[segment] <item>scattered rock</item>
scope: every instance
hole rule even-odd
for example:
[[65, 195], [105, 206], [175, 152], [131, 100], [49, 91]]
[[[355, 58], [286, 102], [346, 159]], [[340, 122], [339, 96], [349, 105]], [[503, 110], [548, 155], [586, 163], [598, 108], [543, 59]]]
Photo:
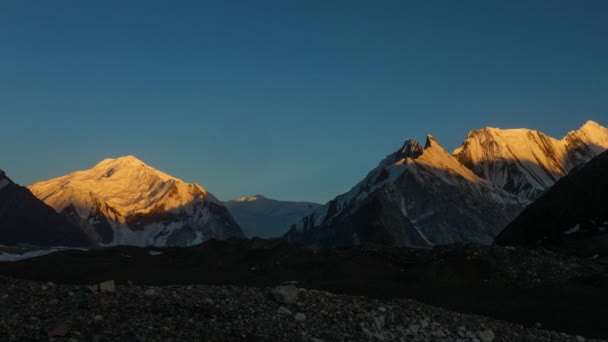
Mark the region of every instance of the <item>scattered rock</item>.
[[278, 286], [273, 289], [272, 294], [276, 301], [280, 303], [287, 304], [293, 304], [297, 302], [298, 298], [299, 290], [293, 285], [289, 285], [285, 286]]
[[63, 337], [67, 335], [69, 331], [69, 327], [67, 325], [59, 323], [53, 322], [52, 321], [50, 325], [49, 323], [49, 328], [47, 332], [47, 336], [50, 337]]
[[436, 330], [431, 332], [430, 335], [437, 338], [444, 338], [448, 336], [444, 333], [444, 332], [440, 330]]
[[[272, 289], [249, 288], [245, 287], [196, 285], [189, 289], [185, 286], [147, 287], [138, 286], [122, 287], [116, 295], [94, 295], [79, 287], [58, 284], [45, 293], [40, 293], [41, 283], [21, 281], [0, 276], [0, 289], [9, 296], [0, 305], [0, 341], [41, 341], [41, 334], [47, 334], [49, 340], [74, 342], [93, 341], [165, 341], [169, 342], [198, 340], [221, 341], [241, 340], [246, 341], [396, 341], [490, 342], [505, 341], [530, 342], [585, 342], [585, 338], [508, 323], [485, 317], [455, 313], [403, 298], [379, 299], [332, 294], [322, 291], [310, 290], [305, 292], [295, 289], [298, 293], [296, 305], [277, 304], [275, 296], [268, 296]], [[45, 324], [48, 317], [62, 317], [63, 322], [55, 321]], [[73, 296], [68, 296], [68, 291], [74, 291]], [[53, 306], [45, 305], [57, 301]]]
[[114, 280], [108, 280], [110, 281], [106, 281], [99, 284], [99, 291], [102, 293], [114, 293], [115, 291], [115, 284]]
[[421, 327], [420, 325], [412, 324], [413, 325], [409, 325], [408, 329], [414, 334], [417, 334]]
[[292, 315], [292, 312], [288, 309], [282, 306], [278, 308], [277, 313], [281, 315]]
[[495, 339], [495, 335], [493, 331], [491, 330], [486, 330], [482, 331], [479, 331], [478, 333], [479, 339], [483, 342], [491, 342]]

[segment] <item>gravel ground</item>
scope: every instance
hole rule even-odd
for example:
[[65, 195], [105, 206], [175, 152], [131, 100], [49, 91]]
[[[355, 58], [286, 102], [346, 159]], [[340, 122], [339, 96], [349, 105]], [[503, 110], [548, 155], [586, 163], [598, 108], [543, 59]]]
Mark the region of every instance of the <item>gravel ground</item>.
[[263, 288], [195, 285], [189, 286], [109, 286], [106, 293], [95, 292], [85, 286], [34, 282], [0, 277], [0, 341], [182, 341], [450, 341], [578, 341], [598, 341], [556, 332], [543, 330], [541, 326], [530, 328], [484, 317], [451, 312], [407, 299], [386, 300], [333, 294], [321, 291], [289, 288]]

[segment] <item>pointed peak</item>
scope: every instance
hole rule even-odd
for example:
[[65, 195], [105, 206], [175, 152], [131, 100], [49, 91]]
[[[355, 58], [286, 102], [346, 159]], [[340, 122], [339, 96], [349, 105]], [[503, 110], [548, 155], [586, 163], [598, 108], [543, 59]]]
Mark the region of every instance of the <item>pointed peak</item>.
[[1, 168], [0, 171], [0, 180], [7, 178], [6, 174]]
[[591, 120], [588, 120], [581, 128], [581, 129], [590, 128], [598, 128], [603, 127], [600, 124], [595, 121]]
[[399, 152], [399, 156], [402, 160], [402, 158], [407, 158], [407, 157], [415, 159], [419, 157], [424, 151], [423, 147], [421, 145], [417, 140], [413, 139], [407, 139], [404, 143], [403, 147], [401, 148]]
[[426, 150], [430, 148], [444, 150], [443, 146], [439, 143], [439, 140], [435, 139], [435, 137], [429, 134], [426, 137], [426, 141], [424, 144], [424, 149]]
[[426, 149], [437, 146], [440, 147], [442, 147], [441, 146], [435, 137], [429, 134], [428, 133], [426, 140], [424, 149], [426, 150]]

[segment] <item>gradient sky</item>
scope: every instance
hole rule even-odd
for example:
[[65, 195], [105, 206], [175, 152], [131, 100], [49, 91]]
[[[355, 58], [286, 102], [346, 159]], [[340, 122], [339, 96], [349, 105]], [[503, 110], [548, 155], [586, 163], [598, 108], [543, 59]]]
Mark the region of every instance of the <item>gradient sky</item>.
[[273, 198], [323, 202], [349, 189], [408, 137], [422, 139], [430, 132], [450, 151], [462, 142], [469, 130], [489, 126], [505, 128], [528, 127], [559, 137], [590, 119], [608, 125], [608, 1], [328, 1], [106, 1], [5, 1], [0, 2], [0, 165], [14, 181], [24, 185], [90, 167], [105, 158], [133, 154], [150, 165], [188, 182], [197, 182], [223, 200], [260, 193]]

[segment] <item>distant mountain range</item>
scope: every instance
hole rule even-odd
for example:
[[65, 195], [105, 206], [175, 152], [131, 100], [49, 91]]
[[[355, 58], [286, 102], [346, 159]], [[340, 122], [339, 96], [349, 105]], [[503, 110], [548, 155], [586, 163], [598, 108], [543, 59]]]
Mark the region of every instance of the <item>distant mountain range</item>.
[[[445, 244], [463, 242], [491, 243], [496, 236], [529, 205], [569, 172], [584, 164], [608, 148], [608, 130], [593, 121], [588, 121], [579, 129], [558, 140], [534, 130], [486, 128], [470, 132], [463, 144], [452, 153], [447, 152], [433, 136], [428, 136], [424, 146], [410, 138], [396, 151], [389, 155], [360, 182], [347, 192], [322, 205], [305, 202], [287, 202], [268, 199], [260, 195], [242, 198], [223, 203], [197, 184], [189, 184], [155, 169], [132, 156], [104, 160], [89, 170], [77, 171], [61, 177], [32, 184], [26, 189], [13, 184], [3, 173], [0, 182], [0, 243], [12, 244], [17, 243], [80, 245], [89, 243], [101, 245], [193, 245], [212, 238], [219, 239], [234, 237], [277, 237], [282, 235], [289, 240], [328, 246], [370, 244], [389, 246]], [[586, 187], [594, 183], [580, 182]]]
[[321, 206], [320, 204], [308, 202], [296, 202], [282, 201], [270, 199], [258, 194], [254, 196], [235, 199], [224, 203], [229, 211], [239, 224], [247, 237], [274, 238], [279, 237], [286, 233], [292, 223]]
[[28, 187], [31, 192], [84, 231], [91, 240], [98, 244], [107, 245], [176, 245], [183, 246], [197, 244], [207, 239], [214, 238], [244, 237], [239, 226], [222, 203], [200, 186], [196, 184], [189, 184], [155, 169], [132, 156], [126, 156], [121, 158], [104, 160], [89, 170], [79, 171], [57, 178], [32, 184]]
[[463, 145], [450, 154], [430, 135], [424, 147], [414, 140], [407, 140], [403, 147], [386, 158], [359, 183], [348, 192], [337, 197], [293, 225], [285, 237], [292, 241], [330, 245], [371, 244], [388, 245], [426, 245], [469, 242], [491, 243], [494, 237], [530, 203], [571, 169], [587, 161], [608, 148], [608, 130], [590, 120], [578, 130], [570, 132], [560, 141], [534, 130], [486, 128], [470, 132]]

